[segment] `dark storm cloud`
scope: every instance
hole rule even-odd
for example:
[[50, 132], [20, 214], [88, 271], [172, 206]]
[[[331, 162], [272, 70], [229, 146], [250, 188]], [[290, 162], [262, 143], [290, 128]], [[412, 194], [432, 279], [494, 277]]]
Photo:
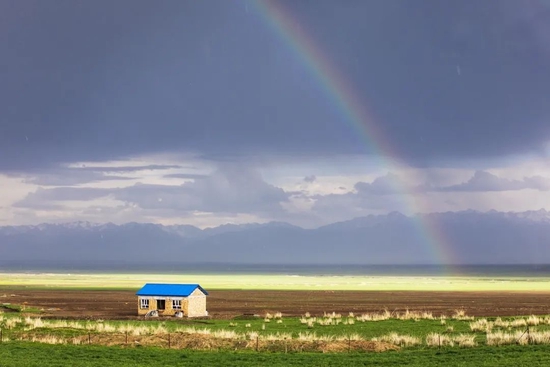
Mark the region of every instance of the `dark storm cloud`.
[[305, 176], [303, 180], [304, 180], [304, 182], [308, 183], [312, 183], [316, 181], [317, 177], [314, 175], [308, 175], [310, 176]]
[[[189, 151], [216, 157], [278, 153], [301, 155], [371, 152], [313, 76], [291, 50], [264, 23], [252, 7], [240, 2], [175, 0], [69, 1], [7, 0], [0, 2], [0, 170], [9, 171], [87, 160], [107, 160], [152, 152]], [[416, 164], [428, 164], [432, 161], [490, 156], [535, 150], [550, 137], [550, 75], [548, 47], [544, 37], [550, 23], [549, 13], [538, 2], [457, 0], [412, 2], [404, 0], [348, 1], [344, 4], [321, 0], [317, 1], [280, 1], [354, 86], [359, 102], [371, 111], [376, 124], [402, 158]]]

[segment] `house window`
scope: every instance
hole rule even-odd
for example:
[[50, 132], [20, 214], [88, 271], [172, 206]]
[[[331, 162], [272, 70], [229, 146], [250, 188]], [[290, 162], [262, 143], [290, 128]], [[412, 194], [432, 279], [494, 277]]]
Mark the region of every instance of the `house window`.
[[181, 300], [172, 300], [172, 308], [175, 309], [181, 309]]
[[149, 307], [149, 299], [141, 298], [140, 301], [140, 307], [143, 309], [148, 309]]

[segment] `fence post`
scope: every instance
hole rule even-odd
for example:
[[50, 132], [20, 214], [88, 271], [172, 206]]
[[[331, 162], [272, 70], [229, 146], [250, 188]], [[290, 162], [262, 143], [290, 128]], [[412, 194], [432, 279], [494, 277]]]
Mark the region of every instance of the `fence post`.
[[256, 352], [258, 352], [259, 348], [259, 335], [257, 335], [256, 340]]
[[171, 346], [171, 335], [172, 334], [168, 333], [168, 347], [170, 350]]
[[88, 335], [88, 343], [91, 344], [91, 336], [89, 332]]
[[285, 353], [287, 353], [287, 339], [285, 336], [284, 340], [285, 346]]
[[3, 331], [4, 330], [0, 329], [0, 343], [4, 342], [3, 341]]
[[128, 331], [126, 331], [125, 336], [125, 344], [128, 344]]
[[530, 344], [530, 329], [528, 324], [527, 329], [527, 344]]
[[348, 336], [348, 353], [352, 352], [351, 351], [351, 336]]
[[438, 341], [439, 339], [438, 345], [438, 349], [441, 349], [441, 334], [438, 334]]

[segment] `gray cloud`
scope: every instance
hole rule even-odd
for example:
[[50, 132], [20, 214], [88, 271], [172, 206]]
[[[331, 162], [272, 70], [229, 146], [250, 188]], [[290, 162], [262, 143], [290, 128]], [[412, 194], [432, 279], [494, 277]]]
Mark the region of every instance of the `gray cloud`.
[[33, 184], [43, 186], [73, 186], [86, 183], [119, 180], [130, 180], [134, 178], [130, 177], [126, 177], [106, 174], [104, 172], [92, 170], [85, 170], [78, 168], [72, 168], [58, 167], [56, 168], [36, 170], [32, 170], [25, 172], [10, 173], [9, 176], [22, 178], [25, 183]]
[[64, 201], [89, 201], [110, 195], [112, 192], [107, 189], [68, 187], [61, 187], [46, 189], [40, 187], [34, 192], [29, 194], [23, 199], [12, 205], [15, 207], [35, 208], [42, 207]]
[[[408, 189], [406, 194], [418, 194], [430, 192], [482, 192], [505, 191], [532, 189], [543, 191], [550, 191], [550, 179], [541, 176], [525, 177], [521, 180], [512, 180], [499, 177], [486, 171], [476, 171], [472, 177], [467, 181], [462, 183], [446, 186], [437, 186], [429, 182]], [[378, 177], [370, 183], [362, 182], [357, 182], [354, 186], [358, 195], [363, 196], [403, 195], [399, 182], [399, 178], [394, 174], [390, 173], [384, 176]]]
[[229, 165], [222, 168], [198, 182], [192, 182], [177, 186], [145, 185], [136, 185], [119, 191], [114, 195], [117, 199], [127, 202], [132, 202], [143, 208], [169, 208], [187, 211], [223, 212], [232, 213], [253, 213], [275, 211], [281, 210], [280, 203], [288, 200], [289, 194], [278, 188], [265, 182], [257, 171], [238, 166]]
[[[550, 191], [550, 179], [538, 176], [526, 177], [521, 180], [513, 180], [502, 178], [485, 171], [476, 171], [472, 177], [467, 181], [459, 184], [447, 186], [436, 186], [428, 182], [414, 187], [405, 193], [399, 190], [397, 175], [390, 173], [384, 176], [378, 177], [371, 182], [357, 182], [354, 187], [356, 191], [343, 194], [313, 195], [315, 202], [312, 208], [313, 212], [321, 217], [336, 220], [341, 220], [376, 213], [386, 213], [392, 211], [402, 211], [406, 209], [404, 205], [404, 195], [424, 195], [432, 193], [451, 193], [455, 192], [464, 194], [518, 190], [530, 189], [544, 191]], [[442, 202], [453, 207], [461, 207], [460, 203], [452, 199], [442, 199]]]
[[316, 181], [317, 177], [314, 175], [308, 175], [310, 176], [305, 176], [303, 180], [305, 181], [303, 182], [311, 183]]
[[41, 205], [63, 201], [75, 200], [80, 201], [88, 201], [108, 196], [126, 203], [135, 205], [143, 209], [166, 209], [189, 212], [196, 211], [232, 213], [264, 213], [282, 211], [280, 203], [288, 200], [290, 194], [279, 188], [265, 182], [257, 171], [240, 166], [230, 165], [221, 168], [198, 183], [192, 182], [177, 186], [171, 185], [161, 185], [139, 184], [122, 188], [92, 188], [62, 187], [47, 189], [39, 188], [14, 206], [32, 208]]
[[542, 191], [550, 191], [550, 179], [545, 177], [539, 176], [534, 176], [532, 177], [525, 177], [523, 180], [528, 189], [529, 188], [534, 189]]
[[386, 175], [375, 178], [372, 182], [358, 182], [354, 185], [355, 191], [341, 194], [316, 195], [312, 197], [315, 201], [311, 211], [317, 215], [324, 218], [331, 218], [328, 222], [333, 221], [343, 220], [375, 213], [383, 213], [402, 209], [402, 192], [398, 190], [396, 183], [398, 179], [396, 174], [389, 173]]
[[86, 183], [105, 181], [122, 180], [129, 180], [134, 179], [130, 177], [114, 176], [110, 176], [93, 172], [89, 172], [85, 174], [73, 172], [68, 174], [60, 173], [52, 173], [42, 174], [25, 179], [25, 182], [37, 185], [46, 186], [73, 186]]
[[434, 191], [461, 192], [459, 191], [471, 192], [509, 191], [513, 190], [534, 189], [542, 191], [550, 190], [550, 179], [539, 176], [530, 177], [526, 177], [522, 180], [513, 180], [502, 178], [485, 171], [476, 171], [471, 179], [466, 182], [459, 184], [445, 187], [435, 188]]
[[381, 195], [362, 193], [346, 193], [344, 194], [339, 194], [319, 195], [315, 196], [315, 202], [312, 208], [312, 212], [326, 223], [331, 223], [337, 221], [346, 220], [371, 214], [383, 214], [393, 211], [399, 211], [403, 209], [403, 205], [402, 198], [396, 195]]
[[395, 174], [389, 173], [387, 175], [375, 178], [372, 183], [357, 182], [354, 187], [359, 195], [384, 195], [399, 194], [399, 192], [395, 185], [398, 181], [398, 178]]
[[21, 177], [27, 183], [43, 186], [73, 186], [86, 183], [119, 180], [132, 180], [136, 177], [130, 177], [114, 175], [111, 173], [135, 173], [141, 171], [166, 170], [170, 169], [183, 168], [179, 165], [143, 165], [141, 166], [120, 166], [116, 167], [102, 166], [95, 166], [69, 167], [63, 166], [53, 167], [46, 169], [34, 169], [22, 172], [12, 172], [7, 175], [14, 177]]

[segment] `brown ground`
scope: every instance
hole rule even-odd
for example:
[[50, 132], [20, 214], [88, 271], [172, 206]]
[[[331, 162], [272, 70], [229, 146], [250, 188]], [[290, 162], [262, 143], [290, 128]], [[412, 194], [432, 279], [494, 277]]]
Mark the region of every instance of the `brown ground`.
[[[550, 314], [550, 293], [502, 292], [391, 292], [347, 291], [249, 291], [220, 290], [211, 292], [207, 299], [207, 308], [211, 316], [218, 318], [228, 318], [246, 314], [258, 314], [262, 315], [266, 312], [281, 312], [285, 315], [299, 315], [309, 312], [313, 315], [318, 315], [324, 312], [352, 312], [356, 313], [381, 311], [386, 308], [391, 311], [418, 310], [432, 311], [435, 315], [444, 314], [451, 315], [455, 309], [463, 308], [469, 316], [508, 316], [536, 314], [541, 315]], [[137, 298], [132, 291], [64, 291], [0, 289], [0, 308], [2, 303], [24, 304], [43, 309], [45, 314], [62, 318], [99, 318], [110, 319], [135, 317], [137, 309]]]

